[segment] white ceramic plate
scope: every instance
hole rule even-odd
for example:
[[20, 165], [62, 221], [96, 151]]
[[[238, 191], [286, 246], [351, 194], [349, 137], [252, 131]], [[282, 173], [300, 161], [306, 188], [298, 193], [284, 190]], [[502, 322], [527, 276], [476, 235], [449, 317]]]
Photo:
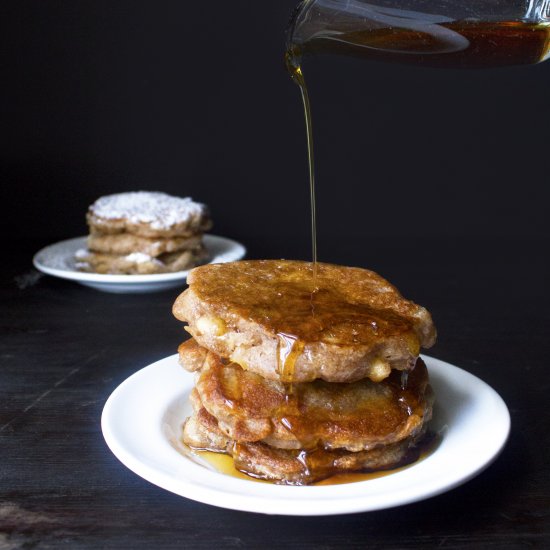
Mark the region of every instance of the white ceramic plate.
[[174, 493], [197, 501], [231, 509], [281, 515], [326, 515], [377, 510], [413, 502], [445, 492], [467, 481], [480, 472], [496, 458], [506, 441], [510, 427], [510, 416], [505, 403], [491, 387], [476, 377], [457, 367], [436, 359], [424, 357], [437, 399], [432, 427], [442, 435], [441, 443], [433, 453], [418, 463], [389, 475], [371, 480], [339, 485], [297, 487], [277, 485], [232, 477], [212, 470], [183, 455], [178, 442], [182, 421], [192, 412], [187, 400], [195, 379], [178, 365], [176, 354], [144, 368], [127, 379], [114, 391], [106, 403], [102, 417], [102, 429], [107, 444], [118, 459], [132, 471], [154, 484]]
[[[145, 275], [118, 275], [87, 273], [76, 270], [75, 265], [75, 254], [77, 250], [86, 248], [86, 237], [79, 237], [51, 245], [41, 250], [34, 256], [33, 261], [36, 268], [46, 274], [75, 281], [83, 285], [107, 292], [120, 293], [143, 293], [164, 290], [181, 286], [185, 281], [188, 271]], [[210, 263], [222, 263], [239, 260], [244, 257], [246, 250], [244, 246], [237, 242], [223, 237], [212, 235], [204, 235], [204, 243], [210, 255]]]

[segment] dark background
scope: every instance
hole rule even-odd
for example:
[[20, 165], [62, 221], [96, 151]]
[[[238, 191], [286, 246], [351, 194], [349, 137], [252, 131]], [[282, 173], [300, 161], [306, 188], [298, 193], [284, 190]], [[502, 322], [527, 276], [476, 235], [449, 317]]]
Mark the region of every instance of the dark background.
[[103, 194], [144, 189], [187, 195], [211, 205], [216, 233], [243, 241], [252, 257], [310, 257], [309, 206], [304, 122], [299, 93], [283, 67], [284, 33], [294, 0], [194, 2], [176, 1], [19, 1], [1, 2], [0, 237], [4, 251], [0, 271], [0, 548], [213, 548], [224, 547], [421, 549], [428, 548], [548, 548], [550, 543], [548, 366], [550, 322], [548, 246], [548, 104], [550, 64], [483, 71], [456, 71], [387, 65], [340, 57], [306, 59], [305, 70], [312, 98], [317, 160], [320, 259], [374, 268], [432, 313], [439, 332], [438, 344], [428, 353], [459, 366], [485, 380], [504, 398], [512, 415], [512, 435], [501, 456], [490, 468], [460, 488], [417, 504], [372, 513], [323, 518], [269, 517], [225, 510], [193, 502], [153, 486], [126, 469], [106, 448], [99, 421], [104, 403], [115, 388], [139, 368], [174, 353], [184, 336], [182, 325], [171, 316], [171, 305], [181, 289], [142, 295], [111, 295], [32, 271], [32, 255], [43, 246], [86, 233], [85, 214], [88, 205]]
[[[211, 2], [151, 1], [50, 1], [3, 2], [2, 9], [4, 67], [0, 91], [2, 115], [1, 184], [3, 194], [2, 239], [39, 246], [86, 233], [84, 211], [100, 195], [130, 190], [160, 190], [209, 203], [216, 223], [214, 232], [241, 240], [257, 253], [278, 257], [309, 257], [309, 205], [304, 122], [299, 92], [286, 73], [283, 63], [285, 30], [295, 0]], [[432, 69], [389, 65], [348, 58], [324, 56], [305, 60], [305, 72], [312, 98], [318, 181], [319, 250], [321, 260], [346, 262], [345, 246], [363, 246], [368, 266], [370, 245], [384, 237], [396, 242], [406, 238], [411, 249], [418, 248], [430, 236], [448, 243], [457, 237], [513, 242], [516, 237], [548, 238], [547, 208], [548, 100], [550, 65], [477, 71]]]

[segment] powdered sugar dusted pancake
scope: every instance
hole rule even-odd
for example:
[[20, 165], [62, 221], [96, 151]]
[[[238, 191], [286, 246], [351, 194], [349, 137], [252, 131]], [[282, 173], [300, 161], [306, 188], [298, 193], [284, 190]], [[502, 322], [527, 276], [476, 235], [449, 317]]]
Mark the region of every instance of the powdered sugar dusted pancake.
[[88, 208], [87, 219], [90, 231], [87, 241], [88, 249], [76, 254], [76, 269], [103, 274], [151, 274], [171, 272], [186, 271], [207, 260], [208, 255], [202, 241], [204, 231], [212, 226], [208, 209], [205, 205], [195, 202], [190, 198], [179, 198], [159, 192], [148, 192], [140, 191], [103, 196]]
[[195, 235], [190, 237], [153, 238], [147, 237], [143, 237], [129, 233], [109, 234], [102, 235], [95, 233], [88, 236], [87, 243], [89, 251], [109, 254], [126, 255], [133, 253], [141, 253], [152, 257], [156, 257], [168, 252], [174, 252], [186, 250], [194, 250], [202, 247], [202, 234]]
[[149, 274], [185, 271], [207, 260], [209, 255], [204, 247], [194, 248], [196, 249], [161, 254], [160, 256], [154, 257], [140, 252], [136, 252], [126, 255], [119, 255], [91, 252], [87, 250], [79, 250], [76, 255], [76, 268], [82, 271], [104, 274]]
[[102, 197], [90, 206], [87, 216], [87, 220], [92, 232], [98, 232], [102, 234], [113, 234], [126, 232], [145, 237], [184, 237], [207, 231], [212, 225], [210, 220], [208, 208], [203, 204], [195, 202], [189, 197], [183, 198], [171, 196], [165, 193], [140, 191], [116, 194]]

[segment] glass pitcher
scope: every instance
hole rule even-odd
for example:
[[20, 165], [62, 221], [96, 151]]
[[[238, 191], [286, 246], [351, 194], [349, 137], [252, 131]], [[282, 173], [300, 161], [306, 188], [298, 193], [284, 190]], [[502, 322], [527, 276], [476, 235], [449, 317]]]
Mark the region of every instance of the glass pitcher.
[[295, 66], [299, 66], [302, 55], [310, 53], [338, 53], [388, 61], [454, 67], [483, 67], [528, 64], [544, 61], [550, 54], [550, 0], [304, 0], [296, 9], [288, 31], [287, 55]]

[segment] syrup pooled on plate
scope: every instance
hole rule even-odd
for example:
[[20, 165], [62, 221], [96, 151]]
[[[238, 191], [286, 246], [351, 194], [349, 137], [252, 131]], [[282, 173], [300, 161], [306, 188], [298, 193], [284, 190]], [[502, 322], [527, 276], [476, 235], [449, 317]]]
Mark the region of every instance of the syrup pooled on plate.
[[[313, 486], [325, 486], [346, 484], [372, 480], [382, 478], [402, 471], [418, 463], [431, 455], [436, 449], [441, 439], [437, 434], [429, 433], [418, 446], [413, 449], [402, 465], [397, 465], [393, 468], [389, 469], [374, 471], [361, 471], [330, 474], [325, 478], [310, 484]], [[274, 482], [258, 478], [257, 476], [238, 470], [235, 466], [233, 459], [230, 455], [206, 450], [190, 450], [189, 452], [195, 455], [201, 460], [207, 463], [216, 471], [225, 475], [244, 480], [262, 483], [274, 483]]]

